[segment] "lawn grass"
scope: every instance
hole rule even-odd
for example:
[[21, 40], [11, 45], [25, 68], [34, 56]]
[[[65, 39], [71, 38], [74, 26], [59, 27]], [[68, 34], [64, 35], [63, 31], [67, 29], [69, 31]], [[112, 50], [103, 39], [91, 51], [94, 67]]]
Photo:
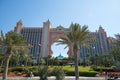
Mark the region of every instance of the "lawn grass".
[[[85, 66], [87, 67], [81, 66], [78, 67], [80, 73], [81, 72], [96, 72], [89, 66]], [[19, 69], [23, 68], [26, 69], [24, 68], [31, 70], [29, 71], [34, 71], [38, 70], [39, 67], [38, 66], [34, 66], [22, 67], [18, 66], [20, 67], [13, 67], [8, 69], [16, 69], [21, 68]], [[59, 66], [57, 67], [62, 67], [64, 71], [75, 71], [75, 67], [73, 66]], [[51, 70], [55, 67], [57, 66], [49, 66], [49, 70], [50, 68]]]
[[[81, 72], [90, 72], [95, 71], [89, 67], [90, 66], [84, 67], [85, 66], [79, 66], [78, 68], [80, 73]], [[75, 71], [75, 67], [74, 66], [70, 67], [72, 66], [63, 66], [63, 69], [66, 71]]]
[[[79, 75], [82, 76], [92, 77], [96, 75], [98, 72], [97, 72], [92, 69], [90, 68], [92, 67], [86, 66], [87, 67], [81, 66], [77, 67], [79, 68]], [[70, 67], [72, 66], [63, 66], [63, 70], [64, 70], [67, 76], [75, 76], [75, 67], [74, 66]]]

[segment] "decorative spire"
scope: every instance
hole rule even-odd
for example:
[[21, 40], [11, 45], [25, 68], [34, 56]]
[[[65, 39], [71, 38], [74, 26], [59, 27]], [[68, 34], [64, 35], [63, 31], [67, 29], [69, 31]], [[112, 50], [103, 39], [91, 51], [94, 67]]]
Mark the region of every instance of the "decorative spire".
[[14, 29], [15, 32], [20, 33], [23, 28], [23, 24], [21, 18], [16, 24], [15, 28]]
[[18, 22], [22, 22], [21, 18]]
[[99, 25], [99, 29], [102, 29], [102, 27], [103, 26]]
[[51, 28], [52, 26], [49, 20], [49, 19], [45, 22], [43, 22], [43, 27], [47, 27]]
[[0, 32], [0, 37], [3, 41], [4, 39], [4, 35], [1, 29]]
[[57, 58], [60, 60], [62, 60], [64, 58], [61, 54], [60, 52], [60, 54]]
[[61, 56], [61, 52], [60, 55], [58, 56]]
[[0, 36], [2, 31], [3, 30], [0, 30]]
[[50, 23], [49, 19], [46, 21]]
[[4, 37], [3, 31], [1, 29], [1, 36]]
[[99, 28], [98, 32], [105, 32], [101, 25], [99, 25]]
[[21, 18], [17, 23], [17, 25], [22, 25], [23, 24]]

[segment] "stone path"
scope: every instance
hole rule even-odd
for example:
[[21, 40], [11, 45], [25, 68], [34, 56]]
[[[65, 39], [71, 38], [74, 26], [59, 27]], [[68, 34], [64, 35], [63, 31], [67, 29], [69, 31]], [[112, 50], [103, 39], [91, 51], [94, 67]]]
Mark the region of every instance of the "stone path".
[[[8, 80], [39, 80], [39, 77], [31, 77], [33, 78], [27, 77], [28, 78], [24, 77], [8, 77]], [[80, 77], [79, 80], [106, 80], [105, 77]], [[66, 75], [65, 80], [75, 80], [75, 77], [73, 76], [67, 76]], [[48, 80], [55, 80], [55, 77], [53, 75], [52, 77], [48, 77]], [[0, 80], [2, 80], [2, 77], [0, 77]]]

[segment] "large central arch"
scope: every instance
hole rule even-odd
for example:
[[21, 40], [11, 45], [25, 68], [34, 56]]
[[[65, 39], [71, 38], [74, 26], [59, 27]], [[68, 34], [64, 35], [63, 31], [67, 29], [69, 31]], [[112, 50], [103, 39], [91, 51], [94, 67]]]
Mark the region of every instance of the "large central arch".
[[[50, 41], [49, 44], [49, 50], [50, 52], [48, 53], [53, 54], [52, 50], [51, 49], [51, 45], [56, 41], [59, 39], [64, 38], [66, 38], [64, 30], [65, 32], [65, 29], [61, 26], [58, 26], [56, 29], [56, 31], [51, 30], [50, 32], [49, 41]], [[71, 46], [67, 46], [69, 47], [68, 53], [67, 51], [68, 56], [71, 56], [72, 54], [72, 47]]]
[[[54, 42], [58, 41], [60, 39], [65, 38], [65, 33], [61, 31], [62, 32], [50, 32], [50, 36], [49, 40], [50, 38], [49, 49], [50, 52], [49, 52], [51, 56], [53, 53], [52, 48], [51, 48]], [[72, 50], [71, 52], [72, 47], [68, 46], [69, 48], [67, 53], [69, 57], [70, 56], [72, 55]]]
[[[64, 28], [63, 26], [59, 26], [55, 28], [52, 28], [51, 24], [49, 23], [51, 22], [45, 22], [43, 26], [43, 30], [42, 34], [43, 32], [42, 39], [42, 44], [43, 42], [42, 46], [43, 45], [41, 49], [41, 57], [45, 57], [49, 55], [52, 55], [53, 53], [53, 51], [51, 49], [51, 45], [56, 41], [59, 39], [64, 38], [62, 37], [66, 38], [65, 33], [69, 32], [71, 30], [68, 28]], [[69, 56], [73, 55], [73, 51], [71, 46], [67, 46], [69, 47], [68, 53], [67, 51], [68, 56]]]

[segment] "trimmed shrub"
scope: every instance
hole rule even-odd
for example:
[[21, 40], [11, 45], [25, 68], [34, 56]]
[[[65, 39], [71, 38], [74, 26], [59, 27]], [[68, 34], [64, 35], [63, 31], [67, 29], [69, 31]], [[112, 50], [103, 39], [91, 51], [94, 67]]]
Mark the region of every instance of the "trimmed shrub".
[[[97, 72], [79, 72], [80, 77], [81, 76], [90, 77], [95, 77], [97, 73], [98, 75], [98, 72]], [[75, 76], [75, 71], [66, 71], [66, 75], [69, 76]]]
[[98, 75], [98, 72], [97, 72], [79, 72], [79, 75], [82, 76], [91, 77], [95, 77], [97, 73]]
[[112, 66], [113, 71], [118, 72], [120, 71], [120, 66]]
[[33, 71], [38, 71], [38, 67], [34, 66], [32, 67], [28, 67], [29, 71], [35, 72]]
[[68, 76], [75, 76], [75, 72], [73, 71], [65, 71], [65, 74]]
[[39, 71], [33, 71], [34, 76], [39, 76]]
[[47, 78], [49, 73], [48, 68], [47, 66], [40, 66], [38, 72], [39, 70], [38, 74], [39, 73], [40, 80], [48, 80], [48, 78]]
[[63, 69], [61, 68], [63, 67], [54, 67], [53, 72], [53, 73], [56, 78], [55, 80], [64, 80], [65, 78], [65, 74]]
[[9, 68], [9, 71], [12, 72], [16, 71], [21, 72], [25, 71], [25, 68], [23, 67], [12, 67], [14, 68]]
[[108, 71], [114, 71], [113, 68], [103, 67], [95, 67], [92, 69], [99, 72], [104, 71], [110, 72]]

